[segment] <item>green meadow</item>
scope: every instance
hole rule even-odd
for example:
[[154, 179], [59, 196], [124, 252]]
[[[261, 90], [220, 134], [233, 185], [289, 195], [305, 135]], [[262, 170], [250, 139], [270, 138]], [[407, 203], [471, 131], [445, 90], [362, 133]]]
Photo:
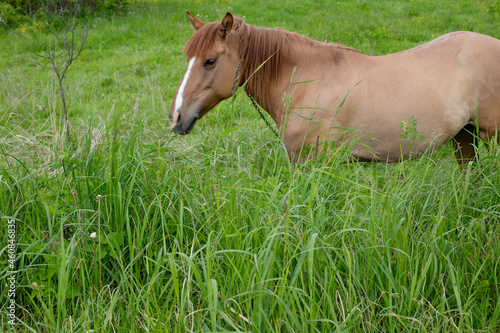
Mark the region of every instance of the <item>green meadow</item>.
[[[269, 130], [242, 91], [234, 100], [224, 101], [201, 120], [190, 135], [179, 136], [169, 130], [168, 110], [188, 64], [181, 50], [193, 32], [185, 13], [187, 9], [206, 21], [221, 20], [227, 10], [256, 26], [281, 27], [321, 40], [345, 44], [373, 56], [409, 49], [451, 31], [469, 30], [500, 38], [500, 1], [469, 0], [345, 1], [276, 0], [193, 1], [134, 1], [129, 10], [121, 13], [99, 13], [79, 19], [92, 30], [80, 57], [72, 64], [64, 81], [72, 140], [68, 144], [57, 79], [53, 72], [37, 66], [10, 30], [0, 32], [0, 332], [487, 332], [500, 332], [500, 148], [480, 146], [480, 156], [474, 165], [461, 170], [455, 160], [451, 144], [422, 158], [395, 164], [349, 162], [346, 146], [298, 165], [290, 162], [283, 144]], [[43, 22], [36, 20], [17, 29], [46, 35]], [[11, 323], [10, 292], [15, 292], [15, 326]], [[11, 244], [15, 244], [15, 260], [10, 260]]]

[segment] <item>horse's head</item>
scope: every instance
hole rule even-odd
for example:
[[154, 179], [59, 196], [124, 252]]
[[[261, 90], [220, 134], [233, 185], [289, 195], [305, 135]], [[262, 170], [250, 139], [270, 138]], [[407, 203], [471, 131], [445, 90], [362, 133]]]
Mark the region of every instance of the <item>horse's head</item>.
[[231, 13], [227, 13], [221, 22], [212, 22], [206, 24], [187, 11], [188, 18], [195, 30], [194, 34], [188, 42], [184, 50], [188, 61], [188, 67], [174, 98], [169, 113], [169, 117], [172, 122], [171, 127], [173, 131], [182, 134], [189, 134], [196, 122], [221, 101], [232, 96], [236, 72], [239, 64], [238, 41], [235, 31], [239, 23], [239, 19], [235, 20]]

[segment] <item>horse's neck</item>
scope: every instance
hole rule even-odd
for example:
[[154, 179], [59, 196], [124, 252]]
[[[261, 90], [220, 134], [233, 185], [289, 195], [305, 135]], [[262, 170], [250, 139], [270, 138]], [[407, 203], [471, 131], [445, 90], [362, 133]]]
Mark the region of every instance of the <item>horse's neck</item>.
[[[278, 66], [276, 71], [277, 75], [273, 75], [273, 72], [264, 72], [267, 77], [258, 77], [260, 84], [264, 85], [262, 87], [255, 85], [246, 89], [247, 93], [255, 99], [270, 115], [279, 127], [283, 117], [293, 102], [290, 95], [293, 91], [291, 87], [301, 81], [303, 82], [314, 81], [325, 75], [323, 74], [326, 69], [332, 76], [337, 71], [344, 71], [352, 62], [361, 57], [368, 57], [354, 49], [342, 45], [325, 43], [311, 40], [307, 37], [287, 32], [288, 31], [279, 31], [286, 36], [286, 50], [279, 55], [279, 59]], [[275, 45], [270, 49], [279, 50], [280, 45]]]
[[[280, 57], [276, 71], [269, 71], [255, 72], [256, 69], [252, 69], [251, 74], [255, 76], [254, 80], [258, 81], [248, 85], [245, 88], [247, 94], [254, 98], [257, 103], [271, 116], [278, 126], [282, 123], [282, 117], [290, 104], [289, 96], [292, 86], [292, 82], [298, 82], [294, 78], [295, 70], [308, 71], [308, 66], [317, 65], [310, 61], [320, 55], [322, 46], [327, 47], [325, 43], [316, 42], [308, 39], [307, 37], [293, 34], [291, 38], [287, 38], [286, 50], [282, 53], [279, 45], [267, 46], [274, 52], [272, 57]], [[259, 61], [259, 64], [266, 62], [271, 62], [272, 58]], [[286, 31], [280, 31], [280, 33], [287, 34], [292, 34]], [[248, 77], [241, 81], [243, 83]], [[277, 43], [281, 40], [277, 39]]]
[[[280, 78], [269, 80], [264, 79], [265, 82], [264, 91], [259, 92], [246, 89], [247, 94], [253, 98], [272, 118], [278, 126], [280, 126], [281, 118], [284, 113], [286, 105], [285, 95], [288, 96], [290, 81], [291, 75], [288, 75], [288, 83], [284, 84]], [[292, 73], [294, 68], [285, 70], [282, 66], [279, 71]]]
[[248, 32], [247, 40], [243, 41], [247, 50], [249, 50], [249, 54], [241, 54], [242, 58], [246, 60], [247, 64], [240, 82], [242, 84], [248, 80], [245, 90], [262, 108], [268, 112], [278, 125], [284, 109], [283, 104], [283, 97], [285, 92], [288, 92], [294, 67], [301, 64], [294, 58], [295, 48], [302, 48], [301, 44], [308, 44], [316, 43], [303, 36], [278, 29], [256, 28], [252, 26], [247, 26]]

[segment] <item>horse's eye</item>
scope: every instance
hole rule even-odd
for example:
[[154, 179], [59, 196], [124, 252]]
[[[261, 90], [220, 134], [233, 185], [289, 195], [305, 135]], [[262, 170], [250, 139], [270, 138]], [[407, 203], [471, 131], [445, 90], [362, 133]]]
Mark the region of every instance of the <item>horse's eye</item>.
[[204, 67], [209, 68], [214, 66], [216, 62], [216, 59], [214, 58], [208, 58], [210, 59], [206, 59], [203, 65]]

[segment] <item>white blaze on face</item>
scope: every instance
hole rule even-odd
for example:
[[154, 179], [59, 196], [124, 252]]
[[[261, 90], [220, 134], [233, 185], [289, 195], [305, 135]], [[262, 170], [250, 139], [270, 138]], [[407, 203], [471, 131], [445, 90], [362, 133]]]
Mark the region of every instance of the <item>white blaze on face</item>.
[[188, 68], [185, 74], [182, 82], [177, 93], [176, 99], [175, 102], [175, 107], [173, 117], [172, 128], [176, 126], [178, 118], [179, 118], [179, 111], [182, 106], [183, 102], [183, 96], [185, 87], [189, 78], [190, 73], [195, 60], [195, 57], [194, 57], [190, 59], [188, 64]]

